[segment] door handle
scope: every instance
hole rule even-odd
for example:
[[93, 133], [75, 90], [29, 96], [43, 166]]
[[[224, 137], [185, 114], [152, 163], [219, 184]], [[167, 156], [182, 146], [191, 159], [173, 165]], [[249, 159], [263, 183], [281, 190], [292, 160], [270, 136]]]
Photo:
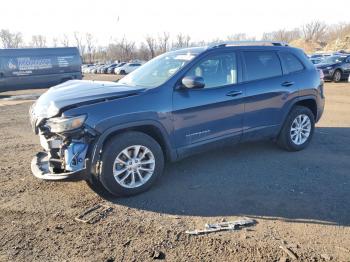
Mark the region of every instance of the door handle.
[[294, 85], [294, 82], [290, 81], [286, 81], [284, 82], [280, 85], [288, 87]]
[[231, 91], [225, 95], [229, 96], [234, 97], [242, 94], [242, 91]]

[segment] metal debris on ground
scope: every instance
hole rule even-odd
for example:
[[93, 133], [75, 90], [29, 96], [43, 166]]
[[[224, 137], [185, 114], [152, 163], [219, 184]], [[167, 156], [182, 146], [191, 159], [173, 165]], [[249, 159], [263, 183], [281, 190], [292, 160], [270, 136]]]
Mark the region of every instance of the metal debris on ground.
[[206, 224], [204, 229], [200, 230], [193, 230], [185, 231], [186, 234], [193, 235], [198, 235], [210, 233], [214, 232], [225, 231], [237, 230], [243, 227], [251, 226], [256, 224], [256, 221], [252, 219], [241, 219], [243, 220], [238, 220], [234, 221], [224, 222], [213, 224]]
[[284, 245], [282, 245], [278, 247], [283, 250], [286, 254], [294, 260], [297, 260], [298, 258], [297, 254], [295, 253], [289, 248]]
[[76, 217], [75, 218], [76, 221], [85, 223], [92, 224], [96, 223], [103, 218], [105, 218], [106, 217], [108, 213], [112, 211], [112, 207], [108, 206], [104, 204], [98, 204], [86, 210], [80, 214]]

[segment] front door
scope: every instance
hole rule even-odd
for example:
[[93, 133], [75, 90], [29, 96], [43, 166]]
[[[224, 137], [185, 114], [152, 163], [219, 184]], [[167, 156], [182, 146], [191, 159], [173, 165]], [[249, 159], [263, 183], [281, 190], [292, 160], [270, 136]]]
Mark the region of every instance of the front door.
[[199, 76], [203, 78], [205, 83], [204, 88], [193, 89], [185, 88], [181, 88], [174, 90], [173, 101], [173, 116], [176, 144], [180, 147], [192, 146], [196, 144], [201, 144], [218, 139], [232, 136], [232, 141], [240, 139], [242, 131], [242, 120], [244, 109], [243, 99], [245, 90], [238, 83], [240, 78], [239, 59], [235, 52], [219, 52], [210, 54], [203, 58], [188, 71], [184, 76]]

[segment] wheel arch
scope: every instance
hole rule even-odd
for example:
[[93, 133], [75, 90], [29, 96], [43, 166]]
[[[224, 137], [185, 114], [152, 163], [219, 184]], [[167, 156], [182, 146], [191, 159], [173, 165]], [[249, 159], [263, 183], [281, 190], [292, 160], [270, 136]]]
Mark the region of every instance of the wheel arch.
[[340, 67], [338, 67], [334, 69], [334, 72], [339, 71], [343, 74], [344, 72], [342, 68]]
[[155, 121], [142, 121], [138, 122], [130, 123], [107, 129], [101, 134], [98, 139], [95, 143], [94, 148], [91, 155], [91, 173], [96, 176], [98, 175], [99, 171], [98, 163], [100, 159], [101, 153], [103, 152], [103, 148], [108, 141], [114, 137], [122, 133], [130, 131], [136, 131], [144, 133], [150, 136], [157, 141], [163, 150], [165, 159], [172, 161], [176, 160], [177, 158], [176, 150], [173, 150], [169, 141], [167, 133], [163, 126]]
[[296, 106], [303, 106], [309, 109], [310, 109], [314, 116], [315, 122], [317, 118], [317, 104], [315, 99], [311, 98], [305, 98], [305, 99], [297, 101], [293, 106], [292, 108]]
[[277, 134], [279, 135], [281, 131], [288, 116], [292, 110], [295, 106], [302, 106], [306, 107], [310, 109], [314, 116], [315, 121], [317, 120], [317, 116], [318, 112], [316, 99], [315, 97], [310, 95], [311, 96], [300, 97], [295, 100], [291, 103], [289, 105], [287, 109], [284, 114], [279, 130]]

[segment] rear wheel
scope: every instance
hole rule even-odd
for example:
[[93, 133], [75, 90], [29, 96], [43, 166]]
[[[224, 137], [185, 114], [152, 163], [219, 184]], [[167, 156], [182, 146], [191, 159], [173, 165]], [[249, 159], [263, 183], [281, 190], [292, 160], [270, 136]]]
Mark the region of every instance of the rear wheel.
[[158, 177], [162, 174], [164, 165], [164, 158], [162, 150], [160, 146], [152, 137], [140, 132], [128, 132], [117, 136], [110, 141], [106, 146], [102, 155], [102, 171], [100, 176], [100, 180], [103, 186], [112, 194], [118, 196], [125, 196], [134, 195], [145, 191], [151, 187]]
[[341, 78], [342, 74], [340, 70], [336, 70], [333, 75], [333, 81], [336, 82], [340, 82], [341, 80]]
[[307, 147], [310, 142], [313, 135], [315, 123], [314, 116], [310, 109], [302, 106], [297, 106], [292, 109], [287, 118], [285, 122], [278, 138], [278, 144], [283, 148], [289, 151], [298, 151], [303, 149]]

